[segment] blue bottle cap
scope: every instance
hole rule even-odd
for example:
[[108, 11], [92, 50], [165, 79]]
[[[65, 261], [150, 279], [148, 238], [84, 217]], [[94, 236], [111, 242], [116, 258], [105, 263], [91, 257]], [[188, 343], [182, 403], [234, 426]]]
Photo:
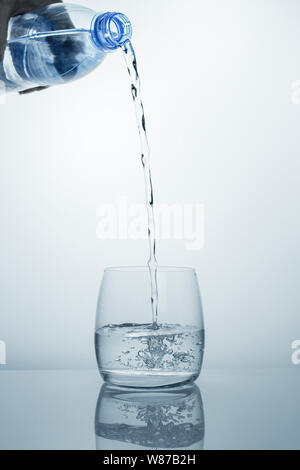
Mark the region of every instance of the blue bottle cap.
[[130, 21], [124, 14], [116, 12], [107, 12], [103, 14], [97, 14], [93, 19], [91, 26], [91, 32], [92, 38], [96, 46], [102, 50], [111, 51], [116, 49], [127, 41], [131, 39], [132, 33], [132, 27]]

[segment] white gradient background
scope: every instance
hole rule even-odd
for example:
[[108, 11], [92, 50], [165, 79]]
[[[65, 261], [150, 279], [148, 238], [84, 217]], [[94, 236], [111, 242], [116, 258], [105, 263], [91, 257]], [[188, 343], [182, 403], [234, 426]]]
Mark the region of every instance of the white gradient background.
[[[207, 333], [205, 366], [291, 366], [291, 341], [300, 338], [299, 192], [300, 106], [292, 105], [291, 82], [300, 79], [300, 4], [298, 0], [102, 0], [73, 1], [101, 11], [118, 10], [127, 14], [133, 23], [134, 41], [141, 75], [152, 156], [152, 168], [156, 201], [163, 203], [204, 203], [206, 212], [205, 245], [201, 252], [186, 251], [183, 241], [161, 241], [158, 246], [158, 260], [163, 265], [189, 265], [198, 269]], [[93, 335], [96, 300], [104, 266], [114, 265], [143, 265], [147, 256], [147, 243], [143, 241], [101, 241], [96, 238], [96, 211], [101, 203], [114, 203], [123, 195], [136, 204], [144, 200], [144, 191], [136, 126], [126, 69], [121, 54], [110, 55], [94, 73], [78, 82], [25, 96], [9, 95], [6, 104], [0, 106], [1, 149], [0, 170], [1, 255], [0, 338], [7, 344], [7, 364], [0, 369], [90, 368], [95, 366]]]

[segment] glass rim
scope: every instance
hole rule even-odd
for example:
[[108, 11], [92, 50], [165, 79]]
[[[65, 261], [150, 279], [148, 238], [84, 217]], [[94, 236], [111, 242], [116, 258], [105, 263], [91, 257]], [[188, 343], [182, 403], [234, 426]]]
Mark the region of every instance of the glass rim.
[[[117, 266], [113, 267], [106, 267], [103, 272], [144, 272], [149, 270], [149, 266]], [[160, 272], [189, 272], [194, 273], [196, 272], [195, 268], [189, 267], [167, 266], [157, 266], [157, 271]]]

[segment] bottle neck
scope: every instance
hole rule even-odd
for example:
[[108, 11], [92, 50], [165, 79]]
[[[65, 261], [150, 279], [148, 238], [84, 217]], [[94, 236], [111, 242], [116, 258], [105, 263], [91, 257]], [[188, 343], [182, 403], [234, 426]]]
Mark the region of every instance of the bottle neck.
[[98, 14], [93, 18], [91, 26], [91, 33], [93, 41], [97, 48], [108, 52], [116, 49], [127, 41], [131, 39], [132, 33], [132, 27], [130, 21], [124, 14], [116, 12], [107, 12], [103, 14]]

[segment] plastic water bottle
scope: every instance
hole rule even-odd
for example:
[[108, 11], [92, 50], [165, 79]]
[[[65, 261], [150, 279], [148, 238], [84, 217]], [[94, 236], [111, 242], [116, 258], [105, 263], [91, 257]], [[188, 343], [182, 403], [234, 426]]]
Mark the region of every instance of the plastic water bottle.
[[6, 91], [20, 91], [39, 86], [47, 86], [61, 84], [83, 77], [96, 68], [103, 60], [108, 53], [116, 49], [131, 38], [132, 30], [130, 22], [124, 14], [115, 12], [97, 13], [88, 8], [77, 5], [59, 3], [50, 5], [12, 18], [9, 23], [7, 45], [3, 60], [0, 64], [0, 79], [5, 87]]

